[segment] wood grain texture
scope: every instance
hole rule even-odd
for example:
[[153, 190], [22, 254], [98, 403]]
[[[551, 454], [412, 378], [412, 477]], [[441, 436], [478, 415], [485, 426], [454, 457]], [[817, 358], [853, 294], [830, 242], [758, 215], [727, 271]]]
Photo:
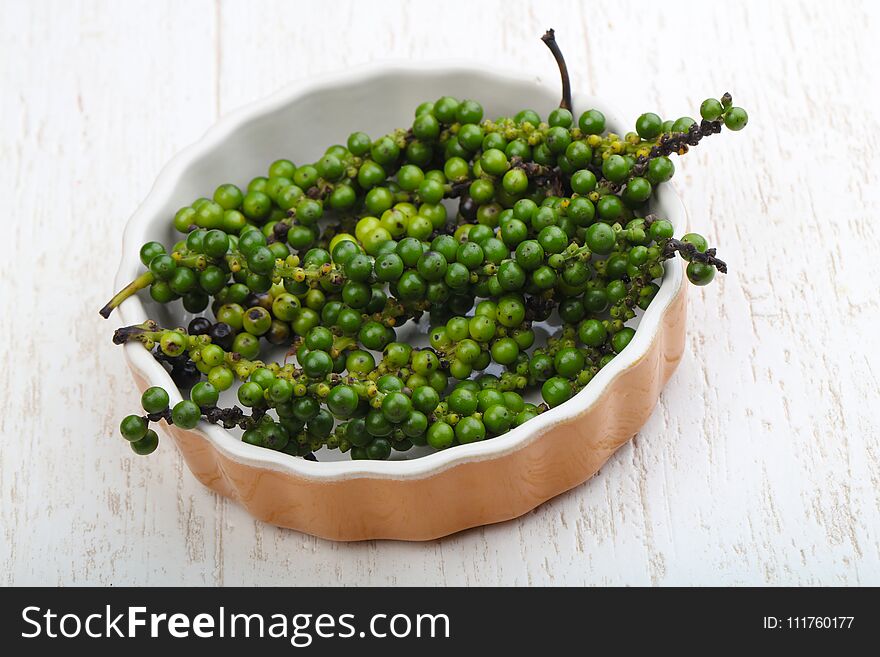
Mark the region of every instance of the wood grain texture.
[[[878, 243], [880, 123], [877, 118], [880, 11], [876, 2], [701, 4], [671, 1], [653, 8], [637, 2], [446, 2], [442, 4], [381, 2], [66, 2], [11, 0], [0, 4], [0, 194], [10, 202], [4, 217], [6, 274], [0, 277], [0, 333], [5, 339], [0, 381], [0, 582], [8, 584], [450, 584], [475, 585], [608, 584], [880, 584], [880, 359], [874, 343], [880, 311], [871, 249]], [[570, 63], [574, 87], [601, 95], [632, 117], [649, 110], [670, 116], [693, 112], [702, 98], [729, 90], [751, 115], [745, 132], [713, 138], [680, 162], [677, 180], [694, 226], [719, 245], [732, 271], [715, 286], [692, 293], [687, 353], [646, 427], [590, 482], [513, 521], [426, 544], [335, 544], [262, 524], [198, 484], [167, 441], [151, 459], [137, 458], [116, 435], [116, 423], [139, 402], [120, 353], [109, 344], [111, 327], [94, 312], [109, 296], [123, 225], [167, 159], [200, 136], [218, 116], [277, 89], [287, 81], [379, 59], [434, 60], [461, 56], [554, 82], [553, 62], [536, 37], [553, 25]]]

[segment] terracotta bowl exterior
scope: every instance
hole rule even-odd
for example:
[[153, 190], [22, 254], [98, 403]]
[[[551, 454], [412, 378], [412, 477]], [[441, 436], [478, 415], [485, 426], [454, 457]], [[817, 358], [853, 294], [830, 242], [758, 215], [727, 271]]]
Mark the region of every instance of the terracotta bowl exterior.
[[[498, 438], [446, 450], [412, 460], [312, 462], [246, 444], [222, 428], [202, 422], [194, 431], [165, 426], [197, 479], [214, 491], [239, 501], [253, 516], [270, 523], [325, 538], [344, 541], [372, 539], [430, 540], [472, 527], [515, 518], [592, 477], [609, 457], [644, 425], [683, 354], [686, 317], [686, 297], [682, 268], [677, 260], [668, 263], [660, 291], [641, 319], [634, 340], [573, 399]], [[545, 115], [558, 101], [558, 91], [516, 76], [485, 72], [467, 65], [388, 65], [368, 67], [318, 81], [301, 82], [223, 119], [198, 142], [170, 162], [126, 228], [122, 261], [116, 283], [119, 288], [139, 273], [138, 247], [150, 239], [172, 243], [170, 220], [177, 208], [228, 180], [244, 183], [274, 159], [288, 156], [299, 162], [315, 160], [328, 144], [340, 142], [355, 128], [376, 135], [410, 123], [412, 109], [421, 101], [447, 94], [482, 101], [489, 116], [508, 114], [529, 105]], [[138, 388], [161, 385], [172, 393], [172, 404], [182, 398], [166, 372], [139, 343], [123, 347]], [[178, 326], [182, 322], [147, 299], [132, 297], [121, 306], [114, 320], [126, 324], [140, 323], [149, 317]], [[685, 222], [685, 211], [672, 187], [658, 189], [655, 211], [681, 229]], [[597, 108], [605, 112], [610, 128], [624, 129], [612, 110], [596, 98], [575, 96], [575, 109]]]

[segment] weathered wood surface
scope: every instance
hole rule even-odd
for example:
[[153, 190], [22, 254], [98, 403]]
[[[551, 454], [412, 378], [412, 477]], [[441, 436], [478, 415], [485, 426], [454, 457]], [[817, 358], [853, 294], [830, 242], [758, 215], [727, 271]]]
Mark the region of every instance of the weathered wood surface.
[[[877, 118], [880, 15], [877, 3], [645, 3], [396, 2], [64, 2], [13, 0], [0, 4], [0, 197], [6, 199], [0, 325], [4, 345], [0, 381], [0, 582], [11, 584], [772, 584], [880, 584], [880, 438], [875, 264], [878, 234], [880, 123]], [[139, 401], [119, 351], [109, 344], [110, 328], [95, 312], [109, 294], [124, 223], [168, 158], [201, 135], [219, 116], [294, 79], [380, 59], [433, 60], [460, 56], [552, 81], [555, 67], [536, 37], [554, 25], [571, 65], [574, 86], [608, 98], [629, 117], [650, 109], [669, 116], [693, 112], [703, 97], [729, 90], [752, 116], [747, 131], [710, 140], [680, 163], [678, 181], [694, 226], [718, 244], [732, 271], [717, 284], [692, 294], [688, 353], [647, 426], [594, 480], [513, 521], [426, 544], [335, 544], [261, 524], [197, 484], [168, 443], [149, 459], [136, 458], [116, 435], [117, 420]]]

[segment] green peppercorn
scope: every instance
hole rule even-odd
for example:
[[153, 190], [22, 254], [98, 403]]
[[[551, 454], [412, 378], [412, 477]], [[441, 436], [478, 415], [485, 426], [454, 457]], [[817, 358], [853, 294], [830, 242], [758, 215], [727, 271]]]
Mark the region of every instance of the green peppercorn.
[[455, 436], [460, 444], [466, 444], [483, 440], [486, 435], [486, 429], [481, 420], [472, 416], [463, 418], [455, 425]]
[[715, 273], [715, 268], [709, 265], [696, 261], [692, 261], [687, 265], [686, 272], [689, 281], [695, 285], [702, 286], [709, 284], [714, 279]]
[[724, 123], [727, 128], [733, 131], [738, 131], [743, 129], [748, 123], [748, 115], [744, 109], [737, 107], [732, 107], [724, 114]]
[[158, 434], [153, 430], [147, 430], [143, 438], [129, 443], [131, 448], [137, 455], [147, 455], [155, 451], [158, 445]]
[[605, 129], [605, 116], [599, 111], [595, 109], [591, 109], [584, 112], [580, 117], [578, 123], [581, 130], [586, 134], [601, 134]]
[[142, 407], [148, 413], [159, 413], [164, 411], [169, 406], [169, 398], [168, 394], [163, 388], [154, 386], [147, 389], [143, 394], [141, 398]]
[[142, 417], [135, 415], [129, 415], [124, 418], [120, 424], [120, 432], [124, 438], [130, 442], [135, 442], [144, 438], [148, 430], [148, 425], [147, 420]]
[[566, 401], [571, 397], [573, 392], [569, 381], [558, 376], [546, 380], [542, 386], [542, 397], [547, 404], [552, 408], [561, 404]]
[[172, 410], [172, 420], [175, 425], [185, 429], [191, 429], [196, 427], [201, 417], [201, 411], [196, 403], [188, 400], [183, 400], [175, 405]]
[[442, 422], [433, 423], [428, 429], [427, 434], [427, 443], [435, 449], [439, 450], [447, 448], [452, 445], [455, 439], [455, 433], [453, 429], [448, 423]]
[[513, 414], [505, 405], [497, 404], [488, 408], [484, 413], [482, 419], [486, 429], [492, 434], [499, 435], [508, 431], [513, 421]]
[[356, 410], [358, 405], [358, 395], [352, 387], [345, 385], [334, 386], [327, 398], [327, 404], [330, 411], [336, 416], [344, 419], [352, 416]]

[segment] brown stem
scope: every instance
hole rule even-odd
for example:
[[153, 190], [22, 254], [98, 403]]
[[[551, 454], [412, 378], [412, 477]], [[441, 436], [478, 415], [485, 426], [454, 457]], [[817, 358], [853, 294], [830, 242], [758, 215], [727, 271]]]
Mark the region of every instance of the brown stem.
[[160, 329], [158, 325], [154, 320], [147, 320], [144, 324], [121, 327], [115, 331], [112, 339], [114, 344], [118, 345], [125, 344], [132, 340], [137, 340], [146, 334], [158, 332]]
[[700, 262], [707, 265], [715, 267], [721, 273], [727, 273], [727, 266], [725, 262], [715, 257], [716, 252], [716, 248], [710, 248], [703, 252], [698, 251], [694, 245], [690, 243], [683, 242], [677, 239], [669, 238], [663, 248], [663, 256], [670, 259], [677, 252], [690, 261]]
[[[630, 177], [644, 175], [651, 160], [673, 154], [683, 155], [688, 152], [689, 147], [698, 145], [702, 139], [711, 135], [721, 133], [723, 120], [708, 121], [703, 119], [698, 123], [692, 124], [686, 132], [663, 133], [660, 137], [647, 156], [642, 155], [636, 158], [636, 162], [631, 171]], [[724, 95], [729, 98], [729, 93]]]
[[551, 28], [545, 32], [541, 39], [553, 54], [559, 68], [562, 85], [562, 96], [559, 107], [572, 112], [572, 103], [570, 79], [566, 63], [562, 53], [555, 39], [555, 31]]

